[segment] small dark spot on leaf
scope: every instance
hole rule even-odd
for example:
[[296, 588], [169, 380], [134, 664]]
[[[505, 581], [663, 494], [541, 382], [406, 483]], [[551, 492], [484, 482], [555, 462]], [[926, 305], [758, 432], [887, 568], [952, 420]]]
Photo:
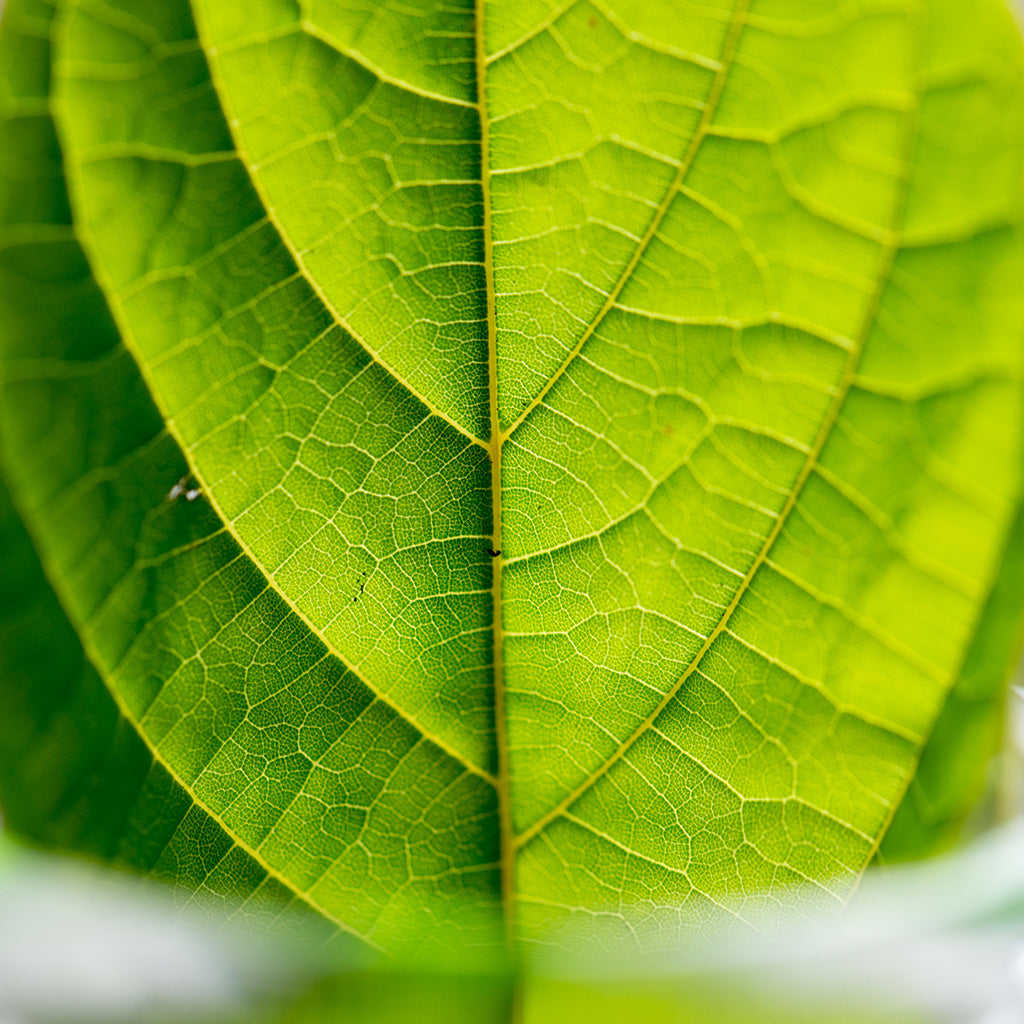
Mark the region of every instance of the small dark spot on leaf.
[[598, 20], [596, 16], [591, 16], [588, 21], [589, 27], [594, 28], [598, 27]]
[[486, 553], [492, 557], [496, 557], [501, 554], [501, 550], [495, 550], [490, 548], [486, 548]]

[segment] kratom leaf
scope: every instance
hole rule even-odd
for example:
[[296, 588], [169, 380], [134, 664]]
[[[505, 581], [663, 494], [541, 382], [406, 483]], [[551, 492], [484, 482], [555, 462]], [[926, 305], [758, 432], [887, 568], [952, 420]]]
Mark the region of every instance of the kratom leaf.
[[[186, 815], [116, 796], [127, 836], [152, 830], [192, 851], [180, 880], [238, 894], [269, 887], [385, 950], [493, 941], [499, 918], [524, 939], [595, 921], [645, 943], [669, 943], [702, 903], [808, 879], [840, 897], [874, 853], [959, 675], [1020, 499], [1024, 250], [1019, 232], [1024, 131], [1021, 45], [1000, 3], [886, 2], [858, 8], [784, 0], [747, 4], [419, 4], [198, 0], [14, 0], [5, 18], [2, 282], [4, 469], [51, 586], [95, 675], [94, 696], [118, 722]], [[15, 704], [36, 683], [23, 658], [5, 684]], [[245, 863], [212, 881], [221, 848]]]

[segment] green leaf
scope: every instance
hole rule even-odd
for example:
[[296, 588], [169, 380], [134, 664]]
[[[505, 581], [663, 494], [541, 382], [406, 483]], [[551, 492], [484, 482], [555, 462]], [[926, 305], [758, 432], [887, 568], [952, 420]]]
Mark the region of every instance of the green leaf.
[[[1024, 59], [1008, 13], [999, 3], [884, 3], [861, 10], [787, 0], [705, 4], [382, 4], [369, 9], [328, 0], [56, 0], [11, 0], [0, 55], [0, 326], [3, 469], [48, 583], [32, 626], [66, 639], [13, 657], [4, 696], [52, 747], [42, 690], [76, 694], [125, 739], [124, 755], [83, 727], [76, 757], [39, 754], [37, 771], [59, 792], [93, 786], [108, 803], [49, 835], [50, 815], [11, 817], [26, 832], [75, 847], [108, 833], [102, 853], [198, 887], [308, 905], [344, 932], [390, 951], [494, 942], [501, 926], [528, 940], [596, 928], [647, 944], [673, 944], [691, 908], [805, 879], [841, 899], [875, 851], [953, 691], [993, 584], [1021, 495]], [[29, 802], [18, 756], [3, 755], [5, 807]], [[131, 792], [116, 792], [92, 764], [135, 765]], [[136, 798], [158, 777], [166, 804]], [[1016, 628], [1011, 614], [995, 628], [997, 648]]]

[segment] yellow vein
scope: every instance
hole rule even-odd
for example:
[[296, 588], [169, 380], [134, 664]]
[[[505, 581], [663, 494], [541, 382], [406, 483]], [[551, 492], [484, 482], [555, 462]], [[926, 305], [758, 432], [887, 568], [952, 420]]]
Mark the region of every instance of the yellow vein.
[[302, 32], [324, 44], [341, 56], [351, 60], [369, 72], [381, 82], [418, 97], [441, 103], [462, 107], [474, 108], [476, 104], [445, 94], [429, 90], [398, 77], [390, 75], [359, 51], [353, 48], [347, 48], [333, 35], [321, 29], [308, 18], [303, 18], [300, 24]]
[[577, 0], [564, 0], [561, 4], [550, 12], [543, 20], [539, 22], [522, 35], [491, 55], [485, 57], [484, 67], [486, 67], [500, 60], [528, 43], [548, 30], [570, 10], [576, 6]]
[[[856, 377], [868, 336], [877, 318], [883, 296], [894, 267], [896, 255], [899, 250], [897, 226], [903, 219], [909, 191], [909, 178], [903, 177], [893, 219], [894, 227], [881, 251], [876, 288], [869, 298], [856, 345], [849, 354], [834, 397], [792, 488], [777, 518], [735, 593], [713, 629], [676, 682], [647, 716], [604, 762], [601, 766], [516, 838], [517, 849], [523, 847], [552, 821], [573, 805], [629, 751], [638, 739], [648, 731], [698, 668], [711, 647], [727, 628], [733, 614], [748, 591], [755, 576], [767, 560], [814, 470], [839, 417]], [[916, 140], [917, 123], [915, 107], [908, 116], [908, 148]]]
[[[292, 243], [260, 181], [255, 162], [245, 146], [239, 131], [240, 121], [234, 115], [228, 92], [216, 60], [217, 48], [207, 37], [201, 41], [205, 55], [214, 55], [205, 59], [239, 159], [245, 169], [250, 182], [259, 199], [268, 221], [273, 225], [279, 238], [306, 282], [335, 321], [369, 355], [371, 359], [438, 418], [454, 428], [474, 445], [484, 447], [483, 441], [462, 425], [432, 404], [391, 366], [359, 335], [329, 299], [307, 266], [301, 254]], [[196, 21], [200, 36], [204, 35], [202, 17], [197, 15]]]
[[482, 197], [484, 260], [487, 312], [490, 434], [488, 448], [491, 465], [492, 551], [497, 552], [492, 558], [493, 671], [495, 731], [498, 764], [497, 789], [499, 811], [502, 908], [506, 942], [511, 952], [515, 934], [515, 860], [509, 779], [509, 753], [504, 680], [503, 653], [504, 639], [502, 593], [502, 454], [503, 438], [500, 430], [493, 248], [490, 155], [490, 128], [487, 104], [487, 59], [485, 41], [485, 0], [475, 0], [475, 49], [477, 96], [480, 130], [480, 177]]
[[599, 310], [557, 369], [538, 394], [503, 433], [503, 439], [512, 435], [535, 408], [541, 404], [615, 305], [620, 295], [659, 231], [670, 208], [692, 167], [718, 106], [736, 51], [750, 0], [738, 0], [734, 10], [719, 65], [700, 119], [684, 155], [662, 201], [628, 262]]

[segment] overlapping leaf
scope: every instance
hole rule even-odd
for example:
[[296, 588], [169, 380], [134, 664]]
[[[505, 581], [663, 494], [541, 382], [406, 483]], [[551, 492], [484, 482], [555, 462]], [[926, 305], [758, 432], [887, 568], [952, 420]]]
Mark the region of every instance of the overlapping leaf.
[[[489, 939], [499, 913], [527, 938], [600, 919], [630, 935], [643, 922], [663, 942], [707, 900], [809, 878], [839, 895], [873, 854], [953, 687], [994, 579], [1020, 494], [1023, 66], [1008, 14], [992, 1], [966, 14], [951, 2], [664, 4], [382, 4], [369, 9], [325, 0], [163, 0], [18, 0], [6, 16], [2, 271], [5, 470], [47, 576], [96, 678], [88, 685], [105, 710], [184, 808], [140, 867], [193, 850], [187, 884], [281, 891], [385, 949]], [[127, 849], [161, 817], [130, 794], [116, 799]], [[30, 675], [27, 656], [6, 683], [16, 705]], [[1008, 649], [1014, 623], [1000, 620], [993, 647]]]

